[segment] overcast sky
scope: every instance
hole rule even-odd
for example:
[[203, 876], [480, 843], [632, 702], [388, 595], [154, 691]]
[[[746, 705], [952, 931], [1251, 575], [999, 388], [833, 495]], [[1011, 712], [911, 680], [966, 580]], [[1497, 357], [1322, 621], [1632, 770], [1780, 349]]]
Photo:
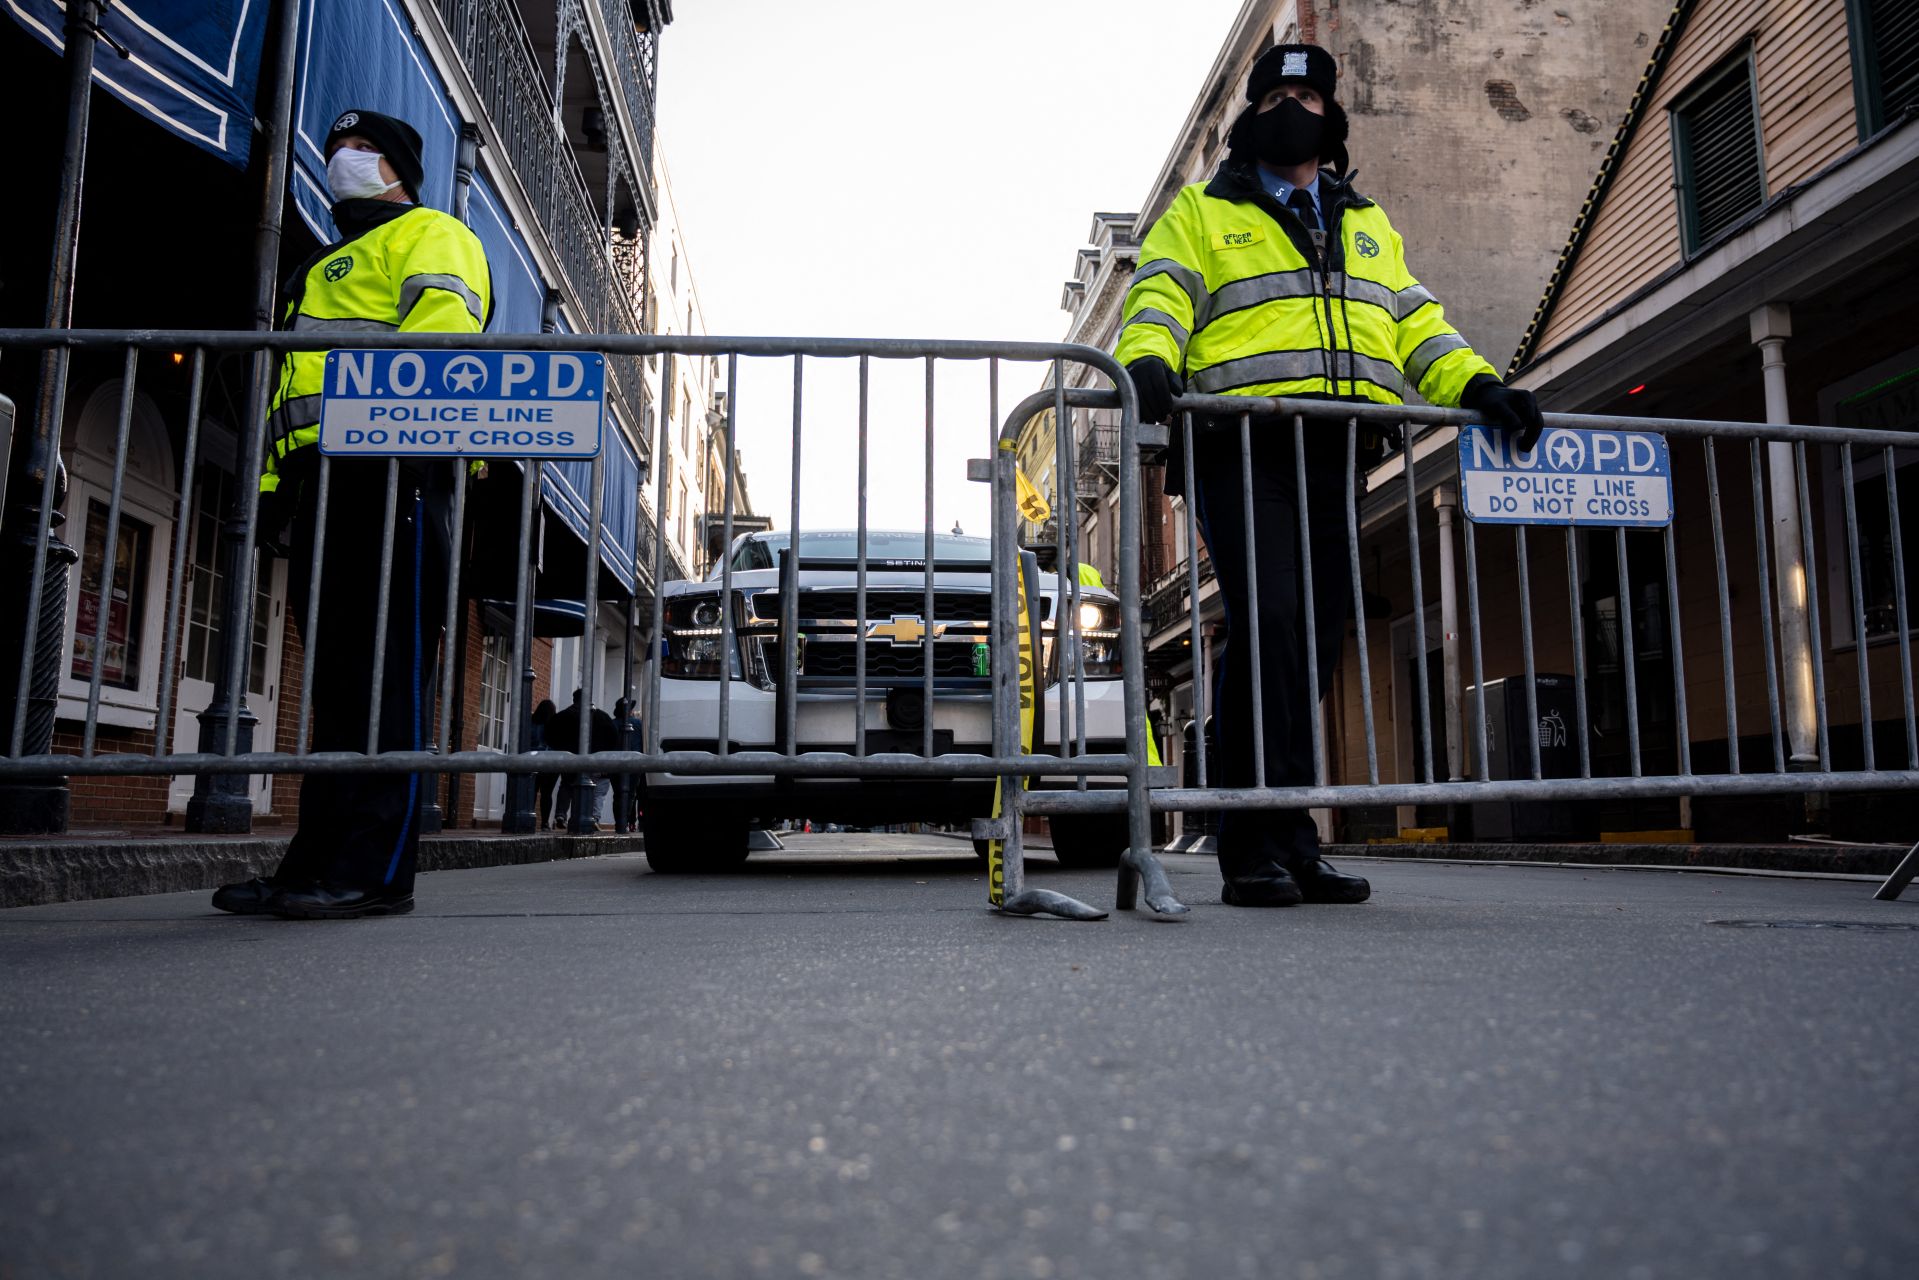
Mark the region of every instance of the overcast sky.
[[[964, 6], [903, 0], [682, 0], [661, 39], [658, 114], [691, 265], [711, 332], [1059, 341], [1068, 321], [1058, 302], [1096, 210], [1133, 211], [1146, 195], [1240, 6], [1239, 0], [979, 0]], [[875, 527], [921, 527], [924, 368], [875, 365], [872, 372], [872, 522]], [[807, 362], [802, 526], [851, 526], [856, 372], [850, 362]], [[986, 533], [986, 487], [964, 482], [964, 459], [985, 455], [989, 421], [983, 366], [940, 366], [935, 523]], [[740, 439], [755, 507], [788, 526], [792, 366], [747, 362], [739, 384]], [[1002, 366], [1001, 411], [1041, 384], [1036, 367]]]

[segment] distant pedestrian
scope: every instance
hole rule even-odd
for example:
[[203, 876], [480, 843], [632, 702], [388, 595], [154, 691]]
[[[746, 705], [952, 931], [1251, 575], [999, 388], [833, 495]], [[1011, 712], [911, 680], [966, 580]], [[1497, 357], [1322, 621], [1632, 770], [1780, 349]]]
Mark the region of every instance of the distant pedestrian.
[[[593, 788], [592, 808], [585, 825], [596, 826], [610, 791], [610, 779], [604, 775], [592, 774], [571, 776], [561, 788], [554, 818], [555, 828], [566, 829], [573, 814], [578, 781], [589, 781]], [[570, 753], [578, 750], [581, 717], [585, 709], [584, 689], [576, 689], [573, 700], [568, 707], [555, 713], [547, 722], [546, 733], [551, 750]], [[593, 752], [618, 750], [619, 735], [615, 720], [604, 709], [592, 708], [588, 717], [588, 750]]]
[[[553, 750], [546, 737], [546, 729], [557, 709], [552, 699], [543, 699], [536, 707], [532, 715], [532, 737], [528, 749], [535, 752]], [[544, 772], [535, 775], [536, 799], [540, 830], [547, 829], [553, 804], [555, 788], [560, 775], [556, 773]]]

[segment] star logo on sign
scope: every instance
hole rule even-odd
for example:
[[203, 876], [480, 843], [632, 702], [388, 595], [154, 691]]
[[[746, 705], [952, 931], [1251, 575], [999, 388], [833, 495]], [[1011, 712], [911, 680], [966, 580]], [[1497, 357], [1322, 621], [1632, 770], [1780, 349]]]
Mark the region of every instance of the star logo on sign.
[[1577, 471], [1583, 466], [1585, 451], [1583, 442], [1569, 431], [1562, 430], [1552, 433], [1546, 443], [1546, 454], [1553, 468], [1562, 471]]
[[485, 366], [477, 357], [470, 355], [461, 355], [450, 362], [444, 371], [443, 381], [447, 391], [469, 393], [476, 389], [484, 389], [487, 379]]

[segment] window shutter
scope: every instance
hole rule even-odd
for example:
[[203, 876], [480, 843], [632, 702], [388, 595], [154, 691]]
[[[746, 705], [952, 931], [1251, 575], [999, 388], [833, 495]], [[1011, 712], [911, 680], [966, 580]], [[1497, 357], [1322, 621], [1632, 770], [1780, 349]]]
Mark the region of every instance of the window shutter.
[[1718, 235], [1764, 203], [1765, 189], [1749, 56], [1743, 52], [1729, 64], [1712, 74], [1674, 110], [1673, 125], [1680, 171], [1686, 250], [1689, 256], [1713, 241]]
[[1893, 122], [1907, 107], [1919, 102], [1919, 7], [1910, 0], [1865, 0], [1878, 90], [1878, 125]]

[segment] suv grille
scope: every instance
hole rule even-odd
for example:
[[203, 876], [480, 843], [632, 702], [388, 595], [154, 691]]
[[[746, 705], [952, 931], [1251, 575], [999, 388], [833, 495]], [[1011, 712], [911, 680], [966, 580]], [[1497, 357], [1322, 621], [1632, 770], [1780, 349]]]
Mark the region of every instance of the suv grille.
[[[855, 622], [857, 618], [857, 591], [843, 588], [818, 588], [799, 591], [798, 610], [801, 619]], [[940, 622], [985, 622], [990, 620], [991, 592], [942, 590], [935, 594], [935, 612]], [[922, 616], [925, 603], [923, 591], [891, 589], [869, 590], [867, 594], [867, 618], [870, 623], [898, 616]], [[778, 591], [764, 591], [753, 596], [754, 618], [777, 623], [780, 616], [780, 597]], [[1040, 598], [1042, 620], [1050, 615], [1050, 599]]]

